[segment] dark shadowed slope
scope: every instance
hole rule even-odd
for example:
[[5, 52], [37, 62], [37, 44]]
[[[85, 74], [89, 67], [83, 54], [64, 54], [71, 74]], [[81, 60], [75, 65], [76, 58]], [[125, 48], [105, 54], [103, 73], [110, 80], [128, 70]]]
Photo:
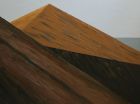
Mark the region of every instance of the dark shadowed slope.
[[[37, 102], [39, 104], [125, 104], [126, 102], [124, 101], [119, 97], [114, 94], [109, 90], [92, 78], [66, 62], [59, 60], [51, 54], [40, 45], [22, 32], [11, 25], [7, 22], [1, 18], [0, 19], [0, 62], [2, 67], [1, 70], [2, 74], [3, 73], [15, 83], [24, 91], [25, 91], [32, 100]], [[9, 87], [10, 90], [11, 86], [6, 86], [4, 87]]]

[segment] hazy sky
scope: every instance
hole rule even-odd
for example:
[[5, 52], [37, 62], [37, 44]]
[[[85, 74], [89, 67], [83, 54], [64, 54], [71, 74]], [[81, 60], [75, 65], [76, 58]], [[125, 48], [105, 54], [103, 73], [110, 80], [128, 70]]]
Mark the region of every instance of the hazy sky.
[[72, 15], [97, 28], [114, 37], [140, 37], [140, 0], [0, 0], [0, 16], [4, 18], [9, 21], [13, 20], [40, 7], [49, 3], [50, 3], [56, 6]]

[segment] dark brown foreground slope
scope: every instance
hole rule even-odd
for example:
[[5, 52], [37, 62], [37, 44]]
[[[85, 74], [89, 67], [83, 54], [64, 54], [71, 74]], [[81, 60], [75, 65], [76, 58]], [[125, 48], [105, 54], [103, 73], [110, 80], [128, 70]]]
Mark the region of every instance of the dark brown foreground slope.
[[[123, 44], [115, 39], [100, 31], [86, 24], [56, 8], [51, 5], [47, 5], [49, 6], [44, 7], [29, 14], [19, 19], [12, 22], [15, 26], [19, 28], [25, 32], [34, 39], [44, 46], [57, 48], [59, 49], [52, 49], [50, 48], [57, 56], [62, 58], [77, 67], [81, 70], [87, 73], [94, 78], [101, 82], [113, 91], [125, 98], [133, 103], [138, 104], [140, 103], [140, 52], [137, 51]], [[64, 50], [60, 50], [60, 49], [64, 49]], [[67, 51], [63, 51], [65, 50], [69, 50]], [[78, 53], [73, 53], [76, 52]], [[80, 53], [82, 54], [77, 54]]]
[[[0, 72], [0, 77], [1, 79], [5, 78], [3, 77], [8, 78], [3, 80], [3, 82], [0, 82], [0, 86], [5, 86], [0, 88], [4, 88], [10, 93], [9, 96], [6, 93], [4, 94], [9, 102], [10, 102], [11, 98], [14, 94], [15, 98], [15, 102], [16, 102], [17, 98], [21, 96], [22, 100], [26, 100], [32, 103], [35, 101], [38, 104], [127, 104], [122, 99], [114, 94], [109, 90], [89, 76], [66, 62], [59, 60], [55, 57], [52, 55], [40, 45], [27, 36], [22, 32], [15, 28], [7, 22], [1, 18], [0, 19], [0, 63], [1, 67]], [[12, 86], [16, 85], [14, 86], [18, 85], [17, 90], [16, 89], [17, 88]], [[0, 99], [4, 102], [4, 99]], [[14, 89], [17, 91], [12, 91], [15, 90], [12, 88], [16, 88]], [[18, 88], [20, 88], [18, 93]], [[3, 103], [3, 104], [7, 104], [8, 103]], [[22, 91], [26, 93], [22, 93], [22, 92]]]
[[68, 62], [75, 66], [79, 69], [85, 72], [94, 78], [99, 81], [106, 86], [121, 96], [128, 100], [134, 104], [139, 104], [140, 102], [140, 65], [127, 63], [115, 61], [116, 60], [110, 60], [98, 57], [86, 55], [84, 54], [75, 53], [67, 51], [56, 49], [51, 49], [50, 47], [50, 49], [53, 53], [55, 55], [64, 59]]

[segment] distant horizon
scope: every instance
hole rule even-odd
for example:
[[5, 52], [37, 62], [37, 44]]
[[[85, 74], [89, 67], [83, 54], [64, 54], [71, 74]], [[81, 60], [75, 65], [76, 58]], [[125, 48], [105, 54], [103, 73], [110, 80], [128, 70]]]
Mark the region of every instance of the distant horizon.
[[139, 51], [140, 51], [140, 38], [115, 38], [127, 45]]

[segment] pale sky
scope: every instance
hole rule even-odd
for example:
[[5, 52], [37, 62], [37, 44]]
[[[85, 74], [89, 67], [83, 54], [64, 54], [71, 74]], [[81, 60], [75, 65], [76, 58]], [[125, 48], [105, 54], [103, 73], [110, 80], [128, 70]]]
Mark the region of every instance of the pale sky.
[[48, 4], [49, 3], [54, 5], [66, 12], [91, 25], [99, 29], [112, 36], [117, 38], [120, 37], [125, 37], [123, 38], [129, 37], [133, 37], [137, 38], [138, 36], [140, 39], [140, 0], [0, 0], [0, 16], [6, 19], [6, 20], [11, 21], [32, 11], [40, 7]]

